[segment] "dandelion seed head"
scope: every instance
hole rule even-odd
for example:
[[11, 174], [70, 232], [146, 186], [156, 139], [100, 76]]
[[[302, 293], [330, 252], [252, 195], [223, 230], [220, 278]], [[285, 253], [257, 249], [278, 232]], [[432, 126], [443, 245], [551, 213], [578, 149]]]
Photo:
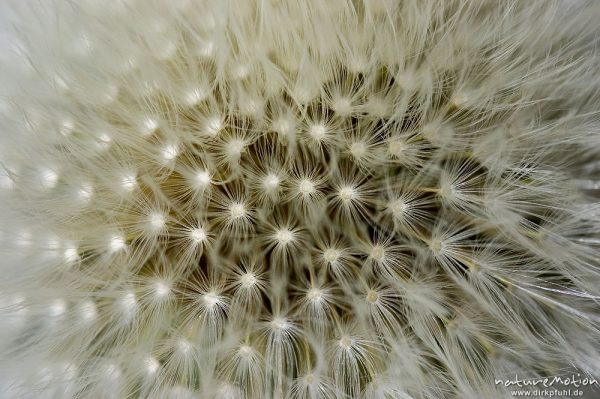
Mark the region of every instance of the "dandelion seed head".
[[120, 251], [126, 247], [125, 239], [121, 236], [120, 235], [116, 235], [112, 237], [111, 236], [109, 244], [111, 252], [116, 252]]
[[124, 310], [128, 313], [133, 312], [133, 311], [137, 305], [137, 300], [135, 294], [132, 292], [126, 292], [120, 300], [120, 304], [123, 310]]
[[136, 176], [133, 174], [126, 174], [121, 177], [120, 184], [122, 188], [126, 191], [130, 191], [135, 187], [137, 183], [136, 180]]
[[231, 140], [227, 145], [227, 153], [232, 156], [240, 156], [244, 149], [245, 145], [245, 144], [243, 140]]
[[241, 276], [240, 280], [242, 287], [247, 288], [249, 288], [253, 286], [258, 282], [257, 278], [254, 274], [249, 272], [250, 273], [246, 273]]
[[399, 218], [403, 216], [404, 214], [408, 209], [408, 204], [406, 204], [403, 200], [399, 199], [394, 201], [389, 204], [389, 208], [391, 209], [394, 216], [394, 217]]
[[66, 247], [68, 248], [64, 249], [64, 253], [63, 253], [65, 261], [69, 264], [71, 264], [75, 262], [79, 259], [79, 256], [77, 248], [73, 247]]
[[270, 190], [274, 190], [278, 188], [280, 183], [280, 180], [278, 176], [274, 174], [270, 173], [263, 178], [263, 185], [265, 189]]
[[399, 139], [395, 139], [388, 144], [388, 153], [391, 155], [399, 158], [403, 156], [404, 151], [406, 151], [407, 147], [406, 143]]
[[294, 237], [293, 233], [289, 230], [285, 228], [276, 231], [275, 236], [275, 240], [282, 245], [285, 245], [291, 242], [294, 238]]
[[170, 161], [176, 158], [179, 152], [178, 146], [175, 144], [170, 144], [165, 147], [162, 151], [162, 156], [166, 161]]
[[72, 120], [67, 119], [61, 122], [59, 132], [64, 136], [68, 136], [72, 133], [74, 128], [74, 124]]
[[223, 123], [219, 117], [210, 117], [206, 125], [206, 132], [207, 132], [209, 136], [213, 137], [217, 135], [223, 128]]
[[321, 290], [317, 288], [311, 288], [307, 293], [307, 295], [308, 299], [314, 302], [318, 302], [322, 300], [322, 298], [323, 294]]
[[162, 213], [158, 212], [152, 212], [149, 217], [149, 221], [151, 229], [156, 231], [160, 230], [164, 228], [166, 223], [165, 217]]
[[598, 37], [600, 10], [589, 0], [568, 3], [542, 1], [512, 2], [424, 1], [312, 2], [175, 0], [162, 2], [84, 0], [76, 6], [58, 1], [44, 7], [8, 4], [16, 35], [10, 57], [0, 57], [5, 73], [0, 83], [0, 248], [0, 317], [6, 327], [0, 334], [0, 368], [12, 394], [25, 397], [141, 398], [350, 398], [507, 397], [508, 390], [490, 379], [512, 370], [532, 370], [543, 376], [572, 366], [592, 374], [600, 354], [597, 300], [600, 296], [598, 181], [600, 122], [598, 117], [600, 65], [593, 42]]
[[211, 291], [203, 295], [202, 298], [207, 307], [211, 307], [215, 306], [220, 300], [217, 294], [216, 293]]
[[349, 337], [348, 336], [344, 336], [339, 339], [338, 344], [340, 347], [341, 348], [345, 350], [349, 350], [351, 349], [353, 344], [353, 340]]
[[338, 260], [341, 254], [340, 251], [333, 248], [329, 248], [323, 253], [323, 257], [327, 262], [332, 263]]
[[160, 368], [160, 364], [155, 358], [151, 357], [146, 357], [143, 361], [144, 366], [147, 373], [151, 375], [155, 374], [159, 369]]
[[378, 301], [379, 297], [379, 296], [376, 291], [371, 290], [367, 293], [366, 298], [366, 300], [370, 303], [375, 303]]
[[163, 299], [167, 297], [171, 293], [171, 289], [169, 285], [165, 282], [161, 281], [158, 281], [154, 283], [153, 288], [154, 295], [159, 299]]
[[385, 256], [385, 250], [383, 246], [379, 245], [375, 245], [371, 250], [370, 255], [370, 257], [379, 262], [383, 261]]
[[325, 124], [321, 123], [316, 123], [318, 124], [311, 125], [309, 129], [309, 134], [314, 140], [318, 142], [322, 141], [326, 137], [328, 132], [326, 127]]
[[197, 244], [204, 242], [207, 238], [207, 235], [203, 228], [198, 227], [196, 228], [191, 229], [189, 234], [192, 241]]
[[84, 183], [79, 189], [77, 193], [80, 200], [84, 202], [86, 202], [90, 200], [93, 195], [94, 190], [92, 185], [88, 183]]
[[41, 170], [40, 176], [42, 187], [46, 189], [51, 189], [55, 187], [59, 179], [59, 174], [55, 171], [49, 168], [48, 168]]
[[247, 345], [241, 345], [239, 348], [239, 354], [243, 357], [249, 357], [253, 352], [253, 348]]
[[290, 135], [293, 127], [293, 125], [287, 118], [281, 117], [273, 123], [273, 129], [277, 132], [283, 136], [287, 136]]
[[202, 171], [198, 171], [195, 175], [195, 183], [197, 187], [201, 189], [207, 187], [211, 182], [211, 178], [209, 172], [205, 170], [200, 170]]
[[235, 202], [236, 203], [232, 203], [229, 207], [229, 212], [232, 219], [238, 219], [243, 217], [246, 216], [246, 209], [243, 203]]
[[153, 117], [147, 117], [142, 121], [141, 126], [141, 134], [145, 136], [153, 134], [157, 129], [159, 125], [159, 120]]
[[67, 307], [66, 302], [62, 299], [57, 299], [50, 304], [48, 311], [49, 316], [54, 317], [54, 318], [59, 317], [65, 314]]
[[335, 99], [332, 105], [333, 110], [339, 114], [343, 116], [349, 115], [352, 111], [352, 103], [350, 99], [348, 98], [342, 97], [338, 97], [340, 98]]
[[348, 186], [346, 186], [341, 188], [338, 192], [339, 197], [344, 201], [347, 202], [356, 199], [356, 191], [354, 187]]
[[300, 193], [305, 196], [308, 195], [312, 194], [316, 191], [314, 183], [307, 179], [302, 179], [304, 180], [301, 180], [298, 186]]
[[87, 300], [80, 305], [80, 309], [81, 317], [84, 322], [88, 323], [95, 320], [96, 319], [98, 315], [96, 306], [92, 301], [88, 300]]
[[185, 96], [185, 102], [188, 106], [192, 106], [197, 104], [204, 100], [208, 95], [204, 89], [202, 88], [196, 88], [187, 92]]
[[290, 323], [284, 318], [274, 318], [271, 322], [271, 327], [275, 330], [286, 330], [290, 328]]
[[352, 156], [358, 159], [363, 158], [367, 152], [367, 146], [364, 142], [358, 141], [351, 144], [350, 149]]
[[185, 354], [189, 353], [192, 349], [192, 345], [188, 340], [181, 338], [183, 339], [179, 339], [177, 343], [177, 348], [181, 353]]

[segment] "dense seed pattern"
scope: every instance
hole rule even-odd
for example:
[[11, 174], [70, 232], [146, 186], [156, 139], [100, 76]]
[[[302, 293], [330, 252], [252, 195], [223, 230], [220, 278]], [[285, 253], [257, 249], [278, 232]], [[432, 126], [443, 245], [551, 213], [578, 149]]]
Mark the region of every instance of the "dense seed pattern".
[[7, 283], [0, 285], [9, 344], [3, 351], [28, 368], [16, 380], [51, 397], [397, 398], [504, 397], [503, 387], [493, 385], [494, 377], [547, 375], [571, 364], [590, 374], [598, 370], [598, 326], [595, 305], [598, 293], [598, 212], [589, 188], [598, 137], [597, 92], [597, 50], [590, 44], [592, 11], [569, 10], [576, 20], [564, 22], [548, 2], [378, 2], [242, 2], [180, 1], [168, 4], [127, 1], [113, 8], [87, 3], [82, 7], [59, 3], [59, 14], [74, 25], [66, 27], [45, 21], [40, 31], [52, 33], [49, 52], [35, 39], [22, 45], [31, 63], [14, 69], [22, 85], [7, 101], [2, 124], [13, 130], [2, 152], [5, 237]]

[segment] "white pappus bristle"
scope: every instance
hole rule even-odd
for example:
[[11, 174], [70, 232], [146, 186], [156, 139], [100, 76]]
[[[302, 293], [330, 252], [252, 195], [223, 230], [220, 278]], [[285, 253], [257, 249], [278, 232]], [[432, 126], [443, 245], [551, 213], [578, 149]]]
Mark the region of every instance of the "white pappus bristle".
[[6, 55], [0, 56], [0, 310], [0, 386], [9, 398], [64, 398], [381, 399], [506, 398], [512, 389], [495, 380], [550, 378], [567, 370], [600, 379], [600, 87], [600, 7], [595, 0], [326, 0], [100, 0], [35, 2], [26, 0], [6, 3], [13, 34]]

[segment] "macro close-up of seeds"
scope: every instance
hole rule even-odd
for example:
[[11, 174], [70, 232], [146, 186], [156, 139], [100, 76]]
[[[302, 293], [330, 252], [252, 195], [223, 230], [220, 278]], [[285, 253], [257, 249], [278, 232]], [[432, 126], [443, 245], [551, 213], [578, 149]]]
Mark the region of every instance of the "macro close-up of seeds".
[[586, 0], [172, 0], [8, 0], [2, 9], [7, 26], [0, 66], [0, 398], [305, 399], [493, 399], [518, 397], [566, 397], [598, 394], [600, 374], [600, 75], [600, 3]]

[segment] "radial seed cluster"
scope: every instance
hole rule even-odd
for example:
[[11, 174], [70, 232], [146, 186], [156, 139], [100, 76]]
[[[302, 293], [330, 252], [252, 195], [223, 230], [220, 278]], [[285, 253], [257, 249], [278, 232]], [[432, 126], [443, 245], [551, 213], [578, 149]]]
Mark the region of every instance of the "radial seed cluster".
[[63, 1], [32, 11], [23, 3], [13, 6], [21, 21], [15, 59], [4, 67], [0, 147], [2, 219], [0, 374], [6, 375], [13, 397], [50, 398], [502, 398], [508, 394], [494, 379], [556, 375], [570, 366], [600, 378], [598, 316], [600, 215], [595, 194], [600, 137], [597, 4], [544, 1], [205, 1], [197, 0], [88, 2]]

